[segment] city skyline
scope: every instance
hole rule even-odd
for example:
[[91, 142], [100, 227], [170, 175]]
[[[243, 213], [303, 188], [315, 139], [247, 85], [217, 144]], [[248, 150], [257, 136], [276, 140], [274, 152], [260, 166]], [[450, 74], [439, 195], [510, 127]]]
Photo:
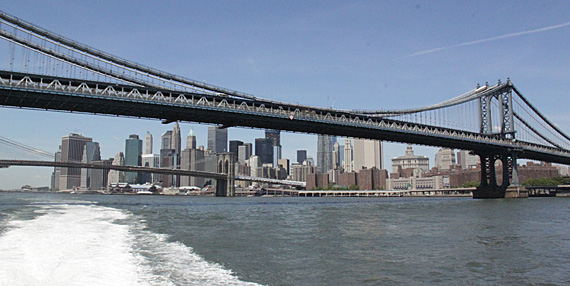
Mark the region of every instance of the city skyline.
[[[8, 13], [80, 42], [119, 56], [172, 73], [275, 100], [318, 106], [353, 109], [386, 109], [425, 106], [453, 98], [481, 84], [509, 77], [537, 108], [569, 134], [570, 118], [563, 104], [570, 74], [567, 64], [568, 54], [566, 42], [570, 27], [559, 24], [569, 22], [566, 13], [570, 4], [565, 1], [521, 4], [515, 1], [493, 1], [440, 3], [378, 2], [277, 3], [263, 5], [265, 13], [251, 14], [262, 4], [257, 1], [235, 6], [224, 3], [173, 3], [169, 5], [142, 1], [136, 14], [128, 3], [116, 3], [112, 11], [97, 3], [67, 2], [18, 1], [5, 4], [2, 9]], [[101, 158], [113, 158], [118, 150], [124, 150], [124, 141], [130, 133], [143, 138], [148, 130], [157, 138], [172, 126], [164, 126], [159, 121], [1, 108], [3, 123], [0, 129], [1, 136], [53, 153], [57, 151], [62, 136], [72, 133], [80, 133], [101, 143]], [[306, 149], [311, 157], [316, 158], [316, 135], [281, 133], [283, 158], [293, 159], [297, 149]], [[51, 170], [12, 167], [0, 170], [0, 181], [17, 180], [21, 182], [46, 182]], [[228, 139], [249, 142], [262, 137], [264, 130], [230, 128]], [[390, 159], [404, 153], [406, 145], [384, 142], [384, 168], [390, 170]], [[193, 126], [199, 145], [206, 145], [207, 125], [180, 122], [183, 135]], [[414, 146], [414, 151], [433, 159], [438, 148]], [[0, 154], [6, 157], [19, 155], [17, 151], [2, 147]], [[521, 17], [505, 18], [505, 14], [516, 14]], [[224, 22], [211, 15], [223, 16]]]

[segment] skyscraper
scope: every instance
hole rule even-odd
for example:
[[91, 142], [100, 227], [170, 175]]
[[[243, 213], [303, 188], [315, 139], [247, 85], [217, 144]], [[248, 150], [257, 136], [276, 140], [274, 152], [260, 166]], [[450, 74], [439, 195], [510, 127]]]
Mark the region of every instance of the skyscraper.
[[305, 150], [297, 150], [297, 163], [302, 164], [307, 158], [307, 151]]
[[[175, 169], [179, 168], [180, 164], [181, 156], [181, 131], [178, 122], [175, 122], [172, 134], [171, 149], [174, 150], [174, 164], [173, 169]], [[178, 175], [174, 175], [173, 177], [174, 183], [173, 185], [177, 187], [180, 186], [180, 176]]]
[[171, 130], [167, 131], [161, 136], [161, 150], [164, 149], [173, 149], [171, 148], [172, 144], [172, 139], [173, 135]]
[[[92, 169], [91, 172], [90, 176], [89, 189], [93, 191], [98, 190], [102, 190], [107, 189], [108, 183], [108, 175], [110, 171], [109, 169]], [[92, 163], [104, 165], [112, 165], [112, 164], [114, 160], [112, 159], [106, 159], [108, 160], [92, 161]]]
[[[82, 163], [90, 163], [94, 161], [101, 161], [99, 143], [95, 142], [86, 142], [82, 158]], [[86, 168], [81, 168], [81, 190], [85, 191], [91, 188], [91, 174], [93, 170]]]
[[242, 164], [251, 157], [252, 153], [252, 144], [250, 143], [245, 143], [245, 144], [238, 147], [238, 161], [241, 165]]
[[282, 154], [281, 145], [274, 145], [273, 148], [273, 166], [276, 167], [278, 166], [278, 162], [281, 158]]
[[181, 131], [178, 122], [175, 122], [173, 129], [172, 135], [171, 148], [172, 149], [176, 151], [174, 152], [178, 155], [178, 159], [179, 158], [181, 151]]
[[[203, 150], [193, 149], [187, 148], [182, 151], [181, 156], [181, 162], [180, 167], [184, 170], [201, 171], [205, 171], [205, 154]], [[180, 181], [180, 186], [192, 186], [203, 187], [205, 182], [205, 178], [195, 177], [181, 176]]]
[[318, 172], [323, 173], [327, 172], [333, 168], [332, 163], [332, 136], [328, 135], [324, 135], [318, 134], [317, 155], [317, 168]]
[[[142, 162], [142, 140], [140, 140], [138, 135], [132, 133], [127, 140], [126, 138], [125, 153], [125, 166], [141, 166]], [[137, 172], [125, 172], [125, 176], [126, 182], [131, 183], [139, 183], [139, 177]]]
[[229, 141], [229, 152], [233, 153], [237, 158], [238, 155], [238, 148], [244, 144], [242, 141], [236, 140], [233, 140]]
[[269, 163], [273, 164], [273, 151], [274, 151], [271, 139], [263, 138], [256, 138], [255, 141], [255, 155], [259, 157], [259, 160], [260, 164], [264, 164]]
[[208, 149], [213, 151], [216, 153], [222, 153], [228, 151], [228, 129], [222, 129], [216, 126], [208, 126]]
[[[108, 174], [108, 184], [115, 184], [124, 182], [124, 174], [122, 171], [114, 170], [110, 170]], [[117, 166], [124, 166], [124, 156], [123, 152], [117, 152], [112, 163], [112, 165]]]
[[338, 142], [334, 142], [333, 146], [332, 157], [332, 165], [333, 169], [335, 169], [340, 166], [341, 161], [340, 160], [341, 156], [340, 155], [340, 145]]
[[248, 164], [250, 167], [250, 176], [255, 177], [259, 176], [258, 175], [258, 168], [262, 165], [260, 161], [259, 160], [259, 156], [255, 155], [252, 155], [248, 160]]
[[272, 144], [272, 146], [277, 146], [281, 145], [280, 142], [280, 130], [268, 129], [266, 130], [265, 131], [265, 138], [271, 140]]
[[[176, 164], [175, 163], [175, 153], [174, 149], [161, 149], [160, 152], [160, 166], [161, 168], [165, 168], [174, 169]], [[175, 178], [171, 175], [164, 174], [161, 176], [162, 180], [162, 187], [170, 187], [174, 185], [175, 183]]]
[[196, 137], [192, 128], [191, 129], [187, 137], [187, 141], [186, 144], [187, 148], [192, 149], [197, 149], [197, 142]]
[[[160, 158], [160, 167], [165, 168], [175, 168], [176, 164], [175, 158], [176, 156], [175, 151], [176, 150], [172, 149], [173, 143], [173, 131], [169, 130], [164, 133], [161, 137], [161, 147], [159, 156]], [[162, 187], [171, 187], [173, 183], [173, 176], [164, 174], [161, 175]]]
[[148, 131], [145, 137], [145, 150], [144, 154], [153, 154], [153, 138], [151, 133], [149, 132]]
[[457, 152], [457, 164], [461, 165], [462, 170], [463, 169], [467, 169], [476, 168], [480, 161], [479, 156], [470, 154], [470, 152], [465, 150], [461, 150]]
[[[158, 154], [143, 154], [141, 157], [142, 162], [142, 166], [147, 167], [156, 167], [156, 168], [160, 167], [160, 155]], [[161, 179], [160, 174], [154, 174], [156, 173], [151, 174], [147, 173], [146, 174], [142, 174], [144, 179], [141, 181], [146, 182], [150, 182], [154, 183], [160, 181]]]
[[[52, 175], [51, 189], [54, 190], [59, 190], [59, 183], [61, 172], [61, 167], [54, 167], [54, 171]], [[58, 150], [55, 154], [55, 162], [61, 162], [61, 145], [60, 145]]]
[[[83, 152], [86, 142], [92, 142], [92, 138], [85, 137], [80, 134], [71, 133], [70, 135], [62, 137], [61, 162], [81, 162], [83, 157]], [[81, 168], [63, 168], [62, 166], [59, 183], [59, 188], [62, 190], [71, 189], [80, 187], [81, 179]]]
[[357, 172], [364, 168], [369, 169], [375, 167], [379, 169], [383, 169], [383, 148], [382, 141], [354, 138], [353, 163], [353, 169]]
[[344, 171], [347, 173], [352, 172], [354, 171], [353, 166], [353, 153], [351, 139], [346, 137], [345, 141], [344, 150], [344, 159], [343, 163]]
[[455, 154], [453, 150], [448, 148], [442, 148], [440, 149], [439, 149], [435, 156], [435, 167], [436, 167], [440, 170], [449, 170], [455, 167], [456, 162], [455, 158]]

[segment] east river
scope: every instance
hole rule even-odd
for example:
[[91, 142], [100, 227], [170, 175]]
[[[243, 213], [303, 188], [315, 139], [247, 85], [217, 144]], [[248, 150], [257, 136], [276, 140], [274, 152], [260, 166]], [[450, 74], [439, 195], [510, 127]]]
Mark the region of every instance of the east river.
[[547, 198], [480, 200], [465, 198], [301, 198], [264, 197], [242, 198], [75, 195], [0, 193], [0, 285], [570, 285], [570, 198]]

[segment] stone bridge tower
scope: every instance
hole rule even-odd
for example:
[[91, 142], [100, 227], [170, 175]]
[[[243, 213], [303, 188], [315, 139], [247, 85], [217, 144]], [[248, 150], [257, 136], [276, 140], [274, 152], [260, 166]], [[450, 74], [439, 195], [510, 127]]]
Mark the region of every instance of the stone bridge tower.
[[235, 196], [235, 155], [232, 153], [226, 152], [228, 153], [223, 153], [217, 154], [218, 159], [217, 168], [217, 172], [220, 173], [227, 174], [227, 179], [223, 180], [221, 179], [217, 180], [216, 192], [216, 196], [221, 197], [231, 197]]

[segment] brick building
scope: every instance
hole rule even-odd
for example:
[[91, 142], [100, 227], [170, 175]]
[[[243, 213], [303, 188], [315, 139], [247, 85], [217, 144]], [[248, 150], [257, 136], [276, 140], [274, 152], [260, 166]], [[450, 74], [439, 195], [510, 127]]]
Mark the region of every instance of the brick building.
[[307, 174], [306, 177], [306, 189], [308, 190], [312, 190], [316, 188], [327, 188], [329, 183], [329, 178], [328, 174], [314, 173], [312, 174]]
[[386, 189], [386, 180], [388, 176], [387, 171], [383, 169], [378, 169], [374, 167], [369, 169], [363, 169], [358, 172], [358, 179], [357, 179], [360, 190], [365, 190]]
[[358, 185], [358, 179], [357, 181], [358, 176], [356, 172], [349, 172], [347, 173], [339, 174], [338, 179], [338, 184], [339, 186], [348, 187], [352, 185]]

